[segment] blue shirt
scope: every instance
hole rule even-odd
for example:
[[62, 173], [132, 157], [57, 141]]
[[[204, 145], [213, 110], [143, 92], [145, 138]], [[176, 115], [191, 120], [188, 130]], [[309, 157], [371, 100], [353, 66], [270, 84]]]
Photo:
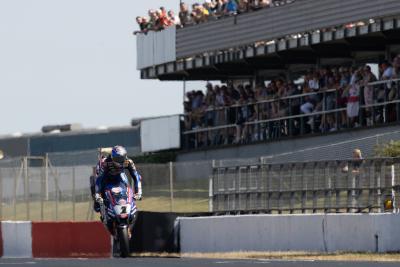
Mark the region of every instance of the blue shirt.
[[226, 8], [228, 12], [236, 12], [237, 10], [237, 5], [235, 1], [234, 0], [230, 0], [227, 4]]

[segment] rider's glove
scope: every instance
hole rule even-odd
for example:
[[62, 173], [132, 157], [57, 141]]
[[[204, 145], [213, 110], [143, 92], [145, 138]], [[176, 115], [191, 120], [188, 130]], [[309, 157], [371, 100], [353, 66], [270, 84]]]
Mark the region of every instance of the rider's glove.
[[103, 201], [103, 199], [100, 194], [96, 193], [95, 196], [95, 201], [98, 203], [102, 203]]
[[142, 200], [142, 195], [140, 194], [135, 194], [134, 197], [135, 200]]

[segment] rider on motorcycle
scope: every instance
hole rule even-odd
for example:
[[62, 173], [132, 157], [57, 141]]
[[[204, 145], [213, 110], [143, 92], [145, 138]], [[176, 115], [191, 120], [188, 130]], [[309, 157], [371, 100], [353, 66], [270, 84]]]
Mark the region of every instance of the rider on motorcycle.
[[[104, 159], [101, 165], [100, 171], [99, 175], [96, 180], [95, 191], [95, 200], [98, 204], [103, 201], [104, 193], [104, 189], [106, 185], [112, 183], [121, 182], [127, 186], [129, 186], [129, 181], [127, 180], [125, 175], [121, 175], [127, 170], [128, 170], [133, 180], [134, 198], [139, 201], [142, 197], [142, 192], [141, 177], [139, 173], [138, 173], [132, 160], [127, 157], [127, 152], [125, 148], [121, 146], [114, 146], [112, 149], [111, 154]], [[100, 211], [97, 207], [96, 212]]]

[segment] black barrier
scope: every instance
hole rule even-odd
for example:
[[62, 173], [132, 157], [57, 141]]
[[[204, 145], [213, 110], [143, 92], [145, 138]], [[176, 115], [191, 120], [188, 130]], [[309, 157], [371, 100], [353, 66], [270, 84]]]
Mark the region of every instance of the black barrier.
[[186, 217], [209, 216], [213, 214], [209, 213], [161, 213], [140, 211], [142, 212], [138, 212], [138, 216], [135, 224], [131, 241], [131, 252], [137, 253], [148, 252], [159, 252], [178, 253], [180, 252], [179, 233], [179, 226], [175, 222], [177, 217]]

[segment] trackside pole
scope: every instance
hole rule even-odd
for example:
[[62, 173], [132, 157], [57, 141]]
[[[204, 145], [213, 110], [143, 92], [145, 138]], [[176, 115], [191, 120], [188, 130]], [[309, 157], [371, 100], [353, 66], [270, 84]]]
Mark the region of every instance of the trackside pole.
[[169, 174], [170, 182], [169, 180], [170, 184], [170, 211], [172, 212], [174, 208], [173, 201], [174, 197], [173, 188], [173, 162], [169, 162]]
[[48, 152], [47, 154], [46, 152], [44, 161], [45, 171], [45, 200], [48, 201], [49, 199], [49, 178], [48, 171], [49, 173], [48, 166], [49, 168], [49, 163]]
[[209, 212], [213, 212], [214, 209], [213, 204], [213, 179], [215, 172], [214, 172], [216, 165], [216, 161], [214, 160], [216, 159], [212, 160], [212, 175], [210, 175], [209, 180]]
[[393, 213], [397, 213], [396, 203], [395, 188], [394, 190], [395, 184], [395, 167], [392, 163], [391, 168], [391, 183], [392, 191], [391, 189], [392, 197], [391, 195], [393, 208]]

